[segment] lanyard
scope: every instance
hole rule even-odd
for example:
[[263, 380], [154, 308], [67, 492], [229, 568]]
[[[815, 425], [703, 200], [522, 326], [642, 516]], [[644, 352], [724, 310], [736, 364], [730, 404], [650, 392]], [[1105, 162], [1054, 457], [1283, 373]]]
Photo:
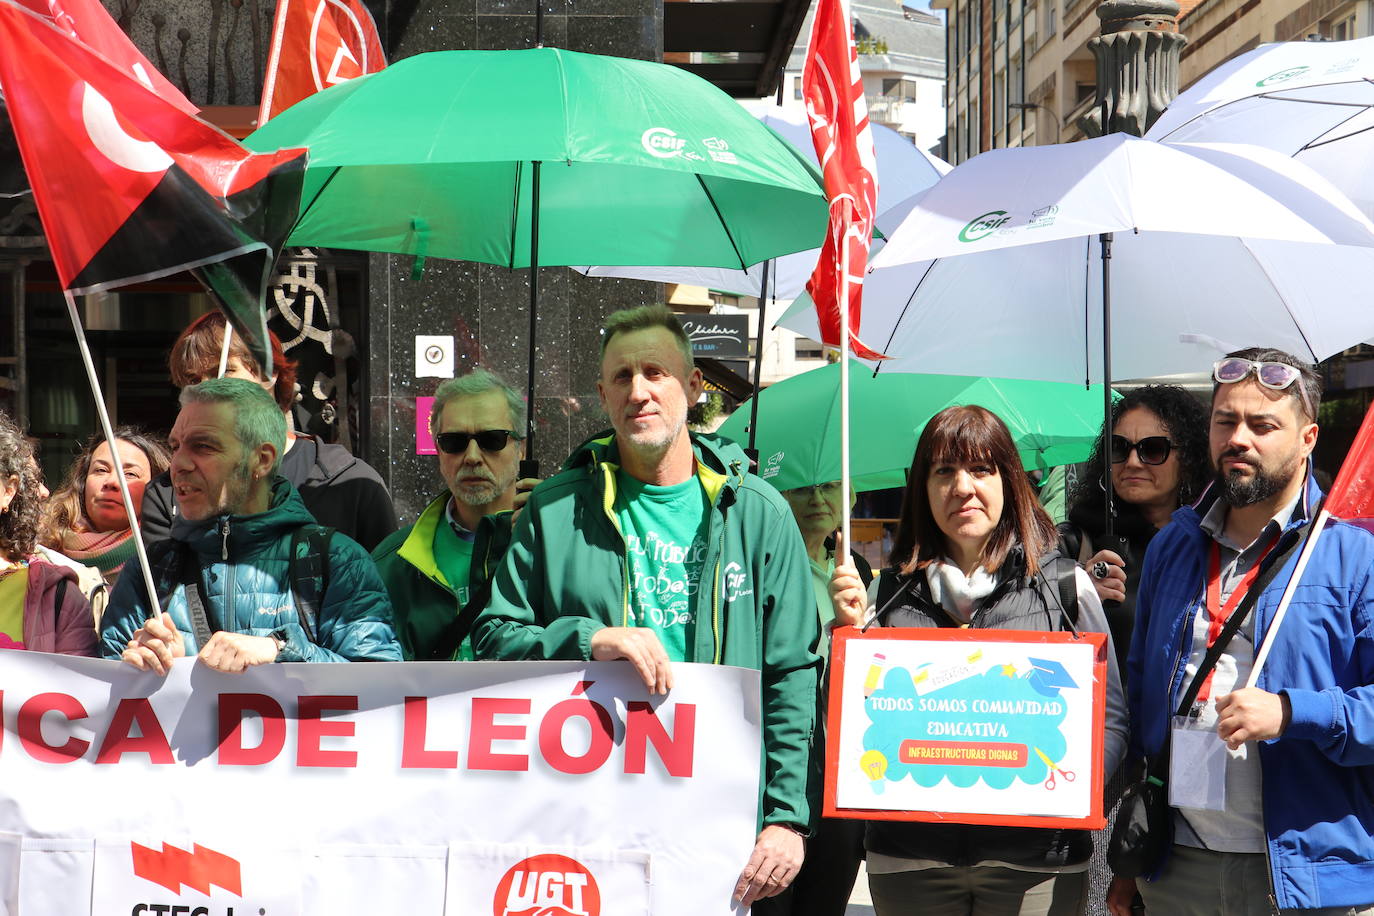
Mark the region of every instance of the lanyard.
[[[1255, 562], [1243, 576], [1223, 606], [1220, 600], [1221, 563], [1219, 545], [1214, 541], [1210, 544], [1209, 561], [1209, 574], [1206, 591], [1206, 601], [1209, 618], [1208, 624], [1207, 647], [1211, 648], [1219, 637], [1229, 617], [1243, 599], [1257, 577], [1265, 558], [1277, 542], [1276, 537], [1267, 544]], [[1209, 697], [1212, 678], [1215, 672], [1215, 666], [1208, 672], [1196, 699], [1197, 704], [1205, 703]]]

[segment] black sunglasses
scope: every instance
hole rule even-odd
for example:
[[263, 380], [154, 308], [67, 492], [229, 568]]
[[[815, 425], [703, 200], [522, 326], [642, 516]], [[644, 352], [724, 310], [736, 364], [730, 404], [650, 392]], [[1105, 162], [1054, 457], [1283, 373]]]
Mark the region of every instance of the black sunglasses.
[[1167, 462], [1174, 444], [1165, 436], [1153, 436], [1145, 437], [1134, 443], [1119, 435], [1112, 435], [1111, 440], [1111, 463], [1122, 463], [1128, 460], [1131, 452], [1135, 451], [1141, 463], [1147, 465], [1160, 465]]
[[509, 440], [514, 434], [512, 430], [492, 429], [473, 433], [461, 432], [446, 432], [437, 434], [434, 439], [438, 447], [447, 454], [457, 455], [466, 452], [471, 441], [476, 440], [480, 449], [486, 452], [498, 452], [505, 448]]

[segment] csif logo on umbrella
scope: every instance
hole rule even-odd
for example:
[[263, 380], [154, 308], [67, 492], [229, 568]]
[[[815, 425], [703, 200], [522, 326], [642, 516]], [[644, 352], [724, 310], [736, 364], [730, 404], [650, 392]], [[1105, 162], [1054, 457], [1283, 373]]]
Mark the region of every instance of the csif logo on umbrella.
[[991, 234], [1009, 222], [1011, 218], [1005, 210], [993, 210], [976, 217], [965, 225], [958, 234], [958, 239], [962, 242], [968, 243], [977, 241]]
[[642, 134], [641, 143], [645, 150], [652, 156], [662, 159], [671, 159], [682, 155], [687, 140], [678, 137], [676, 133], [670, 129], [663, 127], [654, 127], [647, 130]]
[[1265, 87], [1271, 85], [1288, 81], [1301, 76], [1308, 72], [1311, 68], [1306, 65], [1301, 65], [1281, 70], [1257, 81], [1255, 85], [1258, 87]]

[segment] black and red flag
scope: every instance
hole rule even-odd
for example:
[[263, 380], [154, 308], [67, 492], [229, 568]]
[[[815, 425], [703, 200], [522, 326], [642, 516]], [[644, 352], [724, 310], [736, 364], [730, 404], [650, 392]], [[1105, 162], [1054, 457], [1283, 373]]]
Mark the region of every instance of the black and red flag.
[[182, 108], [184, 97], [170, 100], [73, 36], [73, 32], [11, 0], [0, 0], [0, 84], [61, 284], [81, 295], [192, 269], [264, 366], [269, 362], [263, 301], [275, 257], [296, 219], [305, 160], [303, 149], [256, 155]]

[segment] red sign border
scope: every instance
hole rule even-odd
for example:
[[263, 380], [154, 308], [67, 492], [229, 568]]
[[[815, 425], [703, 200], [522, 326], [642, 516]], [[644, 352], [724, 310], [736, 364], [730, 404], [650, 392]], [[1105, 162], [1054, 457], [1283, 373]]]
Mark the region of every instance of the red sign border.
[[[955, 628], [871, 628], [865, 632], [853, 627], [841, 627], [831, 633], [831, 656], [826, 717], [826, 734], [823, 813], [825, 817], [894, 821], [956, 823], [979, 825], [1064, 828], [1096, 830], [1106, 826], [1106, 818], [1103, 810], [1105, 715], [1107, 664], [1107, 635], [1099, 633], [1046, 632]], [[968, 813], [955, 811], [897, 811], [838, 807], [836, 801], [839, 761], [839, 743], [844, 675], [849, 643], [876, 639], [924, 642], [1019, 643], [1029, 646], [1086, 641], [1095, 647], [1092, 728], [1093, 744], [1090, 760], [1092, 765], [1091, 810], [1085, 818]]]

